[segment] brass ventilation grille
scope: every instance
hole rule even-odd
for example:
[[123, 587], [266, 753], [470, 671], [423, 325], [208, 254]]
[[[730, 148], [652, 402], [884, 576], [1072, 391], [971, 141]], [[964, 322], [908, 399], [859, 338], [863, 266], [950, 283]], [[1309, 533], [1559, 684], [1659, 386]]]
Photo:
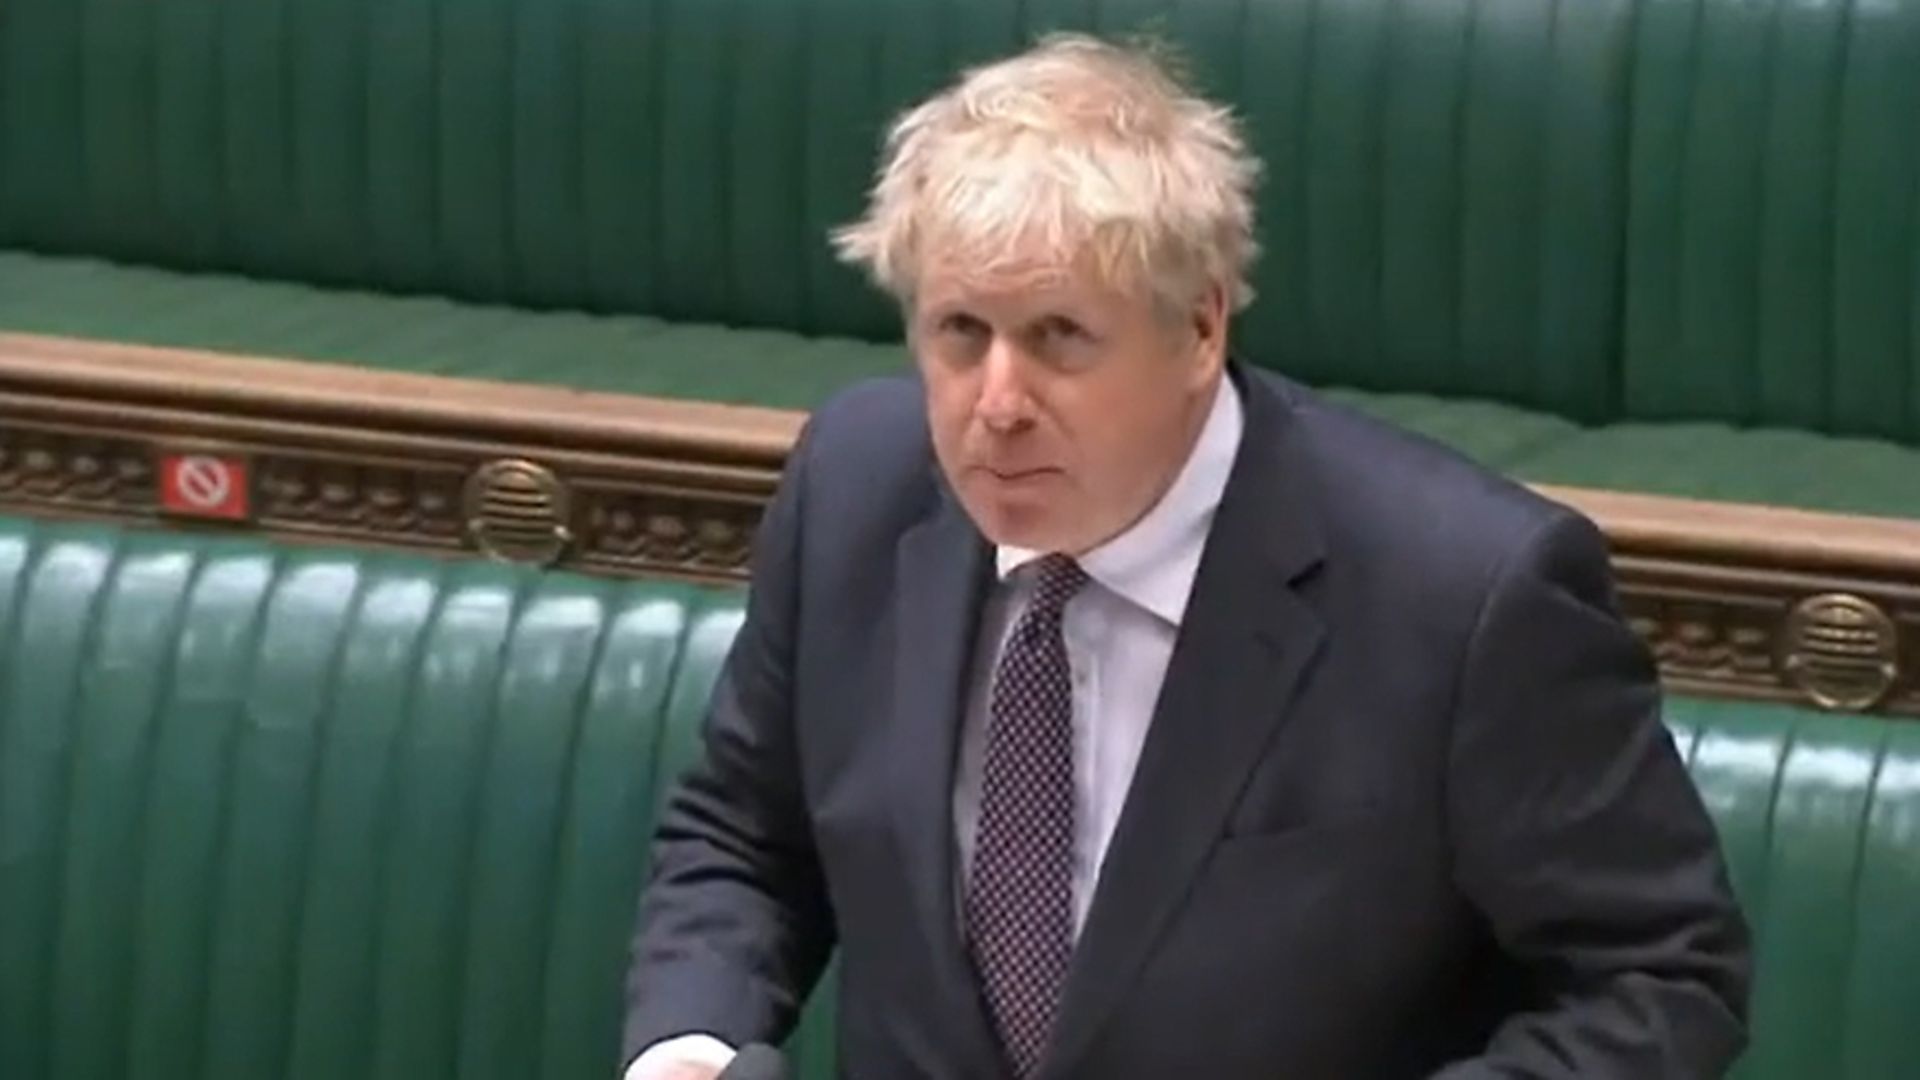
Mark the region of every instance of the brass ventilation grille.
[[559, 560], [571, 544], [570, 495], [566, 485], [549, 469], [522, 459], [492, 461], [478, 468], [465, 486], [464, 507], [467, 531], [481, 550], [498, 559], [549, 565]]
[[1878, 705], [1895, 683], [1899, 673], [1897, 626], [1879, 606], [1854, 595], [1830, 593], [1810, 597], [1796, 607], [1785, 626], [1786, 673], [1817, 703], [1831, 709], [1864, 710]]

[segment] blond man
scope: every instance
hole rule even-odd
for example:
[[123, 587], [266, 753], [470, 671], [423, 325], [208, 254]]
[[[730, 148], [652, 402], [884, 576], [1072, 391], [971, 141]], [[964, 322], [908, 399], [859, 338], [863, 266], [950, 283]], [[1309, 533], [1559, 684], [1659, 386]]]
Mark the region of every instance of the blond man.
[[634, 945], [627, 1029], [631, 1080], [716, 1076], [740, 1045], [779, 1041], [837, 946], [841, 1072], [860, 1080], [929, 1079], [1717, 1077], [1742, 1048], [1749, 945], [1709, 821], [1661, 724], [1654, 670], [1614, 607], [1604, 542], [1588, 521], [1431, 445], [1342, 411], [1281, 378], [1231, 360], [1230, 331], [1256, 252], [1251, 194], [1258, 170], [1227, 111], [1188, 92], [1148, 55], [1072, 36], [969, 73], [896, 123], [866, 215], [834, 240], [901, 304], [918, 375], [854, 388], [812, 418], [760, 535], [749, 612], [713, 702], [702, 758], [670, 801]]

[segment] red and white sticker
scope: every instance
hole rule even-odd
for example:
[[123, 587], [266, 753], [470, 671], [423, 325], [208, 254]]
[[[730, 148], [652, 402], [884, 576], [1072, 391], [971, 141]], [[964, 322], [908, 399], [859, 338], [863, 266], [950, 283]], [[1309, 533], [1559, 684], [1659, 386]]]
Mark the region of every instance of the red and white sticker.
[[250, 515], [248, 460], [240, 456], [197, 454], [163, 454], [159, 468], [161, 505], [167, 512], [188, 516], [229, 520], [246, 520]]

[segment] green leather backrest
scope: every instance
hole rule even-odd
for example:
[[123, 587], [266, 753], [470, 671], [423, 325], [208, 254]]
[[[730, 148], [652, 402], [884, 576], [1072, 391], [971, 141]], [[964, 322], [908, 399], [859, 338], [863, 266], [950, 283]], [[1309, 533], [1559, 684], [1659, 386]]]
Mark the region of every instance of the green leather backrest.
[[[617, 584], [489, 565], [0, 519], [0, 1075], [9, 1080], [144, 1077], [172, 1080], [608, 1079], [614, 1073], [624, 948], [653, 820], [670, 779], [690, 760], [709, 692], [740, 619], [737, 594], [655, 583]], [[1905, 1076], [1920, 1057], [1920, 917], [1920, 725], [1736, 702], [1676, 699], [1667, 717], [1720, 832], [1759, 945], [1753, 1047], [1737, 1074], [1744, 1080]], [[816, 997], [792, 1048], [806, 1078], [832, 1076], [832, 988]]]
[[1229, 98], [1244, 104], [1252, 140], [1271, 168], [1260, 209], [1268, 253], [1243, 330], [1253, 358], [1313, 382], [1498, 398], [1592, 421], [1614, 412], [1619, 256], [1624, 218], [1622, 173], [1631, 4], [1626, 0], [1545, 0], [1523, 3], [1464, 0], [1268, 0], [1245, 5], [1191, 3], [1180, 7], [1215, 12], [1216, 53]]
[[149, 1077], [165, 1080], [503, 1079], [608, 1080], [617, 1072], [622, 970], [652, 822], [668, 781], [685, 763], [721, 659], [740, 618], [736, 595], [674, 585], [618, 583], [351, 551], [299, 551], [242, 540], [0, 521], [0, 1076], [10, 1080]]
[[1920, 421], [1920, 0], [1641, 0], [1634, 55], [1629, 236], [1625, 301], [1624, 406], [1628, 414], [1644, 418], [1699, 417], [1915, 440]]
[[1920, 724], [1728, 701], [1678, 700], [1670, 703], [1667, 718], [1720, 832], [1733, 879], [1754, 928], [1759, 977], [1752, 1002], [1752, 1046], [1735, 1074], [1738, 1080], [1876, 1080], [1912, 1076], [1920, 1064], [1920, 1029], [1913, 1012], [1920, 1003]]
[[535, 306], [577, 307], [894, 340], [898, 316], [827, 251], [826, 231], [857, 213], [885, 121], [965, 64], [1011, 51], [1044, 29], [1153, 30], [1183, 46], [1203, 87], [1236, 102], [1269, 169], [1260, 208], [1267, 251], [1241, 341], [1250, 357], [1322, 383], [1495, 397], [1596, 420], [1614, 409], [1631, 0], [1255, 0], [1166, 4], [1158, 0], [373, 0], [9, 0], [0, 6], [0, 245]]

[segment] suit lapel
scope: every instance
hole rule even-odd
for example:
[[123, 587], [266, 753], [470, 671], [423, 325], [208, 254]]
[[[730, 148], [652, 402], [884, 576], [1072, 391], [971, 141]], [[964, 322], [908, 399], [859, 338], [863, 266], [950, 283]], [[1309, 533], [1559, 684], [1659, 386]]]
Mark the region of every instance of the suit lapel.
[[968, 1074], [992, 1071], [997, 1050], [960, 937], [955, 892], [952, 797], [956, 749], [978, 621], [988, 582], [988, 547], [961, 508], [941, 487], [938, 505], [929, 516], [903, 536], [897, 548], [894, 620], [893, 698], [888, 759], [892, 786], [889, 796], [917, 922], [925, 934], [939, 1005], [967, 1044]]
[[1293, 427], [1277, 390], [1256, 375], [1239, 378], [1247, 412], [1242, 445], [1216, 516], [1150, 727], [1075, 955], [1045, 1076], [1068, 1076], [1091, 1046], [1100, 1025], [1128, 990], [1209, 854], [1247, 777], [1287, 715], [1289, 702], [1320, 645], [1321, 621], [1295, 588], [1320, 563], [1323, 545], [1305, 482], [1306, 456], [1292, 443]]

